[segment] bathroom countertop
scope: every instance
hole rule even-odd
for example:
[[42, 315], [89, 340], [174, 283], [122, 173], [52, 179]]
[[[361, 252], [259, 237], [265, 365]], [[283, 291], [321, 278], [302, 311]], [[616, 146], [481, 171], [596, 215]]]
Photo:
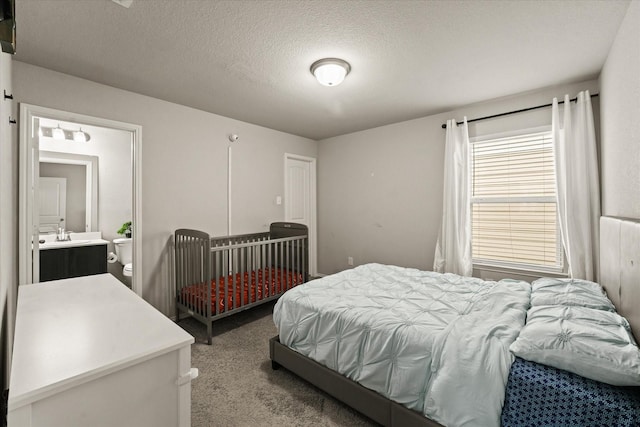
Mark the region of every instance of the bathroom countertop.
[[109, 241], [102, 239], [102, 233], [98, 231], [96, 232], [69, 232], [69, 236], [70, 240], [62, 241], [57, 241], [56, 239], [57, 235], [55, 233], [51, 234], [41, 234], [39, 237], [39, 249], [42, 250], [55, 249], [73, 247], [99, 245], [108, 244]]

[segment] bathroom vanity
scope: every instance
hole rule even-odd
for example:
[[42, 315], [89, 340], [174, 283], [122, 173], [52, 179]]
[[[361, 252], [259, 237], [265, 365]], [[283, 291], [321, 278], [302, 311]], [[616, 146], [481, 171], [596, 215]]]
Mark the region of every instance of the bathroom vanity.
[[48, 241], [39, 245], [40, 263], [40, 282], [106, 273], [107, 271], [107, 241], [99, 238], [91, 238], [89, 239], [79, 239], [63, 241]]
[[190, 423], [191, 380], [197, 376], [197, 370], [191, 369], [191, 344], [195, 339], [108, 273], [38, 284], [19, 286], [19, 292], [8, 404], [8, 426], [38, 427], [87, 426], [97, 427], [118, 426], [188, 427]]

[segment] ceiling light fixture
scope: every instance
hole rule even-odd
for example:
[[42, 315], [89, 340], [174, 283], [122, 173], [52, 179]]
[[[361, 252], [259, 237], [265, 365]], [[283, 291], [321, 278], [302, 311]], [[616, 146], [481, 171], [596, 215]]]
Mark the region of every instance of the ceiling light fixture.
[[79, 131], [77, 131], [73, 132], [73, 140], [76, 142], [87, 142], [88, 138], [88, 135], [85, 131], [84, 133], [80, 127]]
[[80, 128], [78, 131], [63, 129], [59, 125], [54, 128], [52, 127], [40, 126], [39, 131], [39, 136], [52, 138], [58, 140], [68, 140], [78, 142], [86, 142], [90, 140], [91, 136]]
[[350, 64], [342, 59], [334, 58], [325, 58], [317, 61], [312, 64], [310, 69], [311, 73], [315, 76], [319, 83], [325, 86], [336, 86], [340, 84], [350, 72], [351, 68]]
[[115, 3], [126, 8], [130, 8], [133, 2], [133, 0], [111, 0]]
[[61, 129], [59, 125], [57, 127], [52, 129], [52, 137], [57, 140], [64, 140], [65, 138], [65, 134], [63, 130], [64, 129]]

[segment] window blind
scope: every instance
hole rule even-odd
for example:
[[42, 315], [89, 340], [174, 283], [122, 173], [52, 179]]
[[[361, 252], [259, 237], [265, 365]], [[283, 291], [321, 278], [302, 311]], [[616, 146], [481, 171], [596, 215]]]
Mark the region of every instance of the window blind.
[[556, 269], [562, 268], [562, 253], [560, 247], [556, 208], [556, 186], [551, 132], [539, 132], [514, 137], [477, 141], [471, 144], [472, 244], [473, 261], [507, 264], [511, 267], [528, 266]]

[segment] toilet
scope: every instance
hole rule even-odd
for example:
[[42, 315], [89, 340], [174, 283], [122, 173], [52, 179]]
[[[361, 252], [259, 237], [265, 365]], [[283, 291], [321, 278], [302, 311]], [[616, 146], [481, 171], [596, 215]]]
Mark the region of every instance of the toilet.
[[126, 277], [132, 277], [133, 272], [132, 261], [132, 238], [120, 238], [112, 240], [115, 245], [116, 254], [118, 262], [123, 265], [123, 275]]

